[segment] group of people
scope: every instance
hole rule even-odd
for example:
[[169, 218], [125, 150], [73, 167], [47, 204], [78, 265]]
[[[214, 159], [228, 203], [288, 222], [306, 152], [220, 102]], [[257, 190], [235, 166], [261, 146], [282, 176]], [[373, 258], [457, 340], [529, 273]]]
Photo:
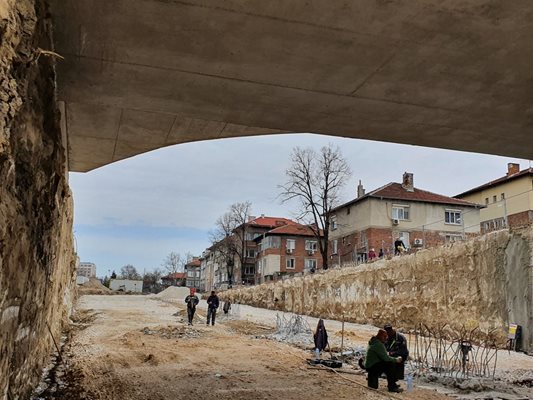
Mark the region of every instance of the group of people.
[[[400, 255], [407, 251], [406, 247], [402, 239], [399, 238], [394, 241], [394, 255]], [[370, 248], [367, 255], [368, 261], [372, 261], [376, 259], [380, 259], [384, 257], [384, 252], [382, 247], [377, 254], [374, 248]]]
[[[379, 385], [378, 380], [381, 375], [385, 374], [387, 378], [388, 391], [398, 393], [403, 391], [397, 383], [399, 380], [404, 379], [405, 363], [409, 355], [406, 338], [394, 329], [391, 324], [386, 324], [383, 329], [379, 329], [378, 333], [370, 339], [365, 359], [360, 361], [360, 366], [364, 368], [368, 374], [367, 380], [369, 388], [378, 389]], [[328, 344], [328, 337], [322, 318], [318, 323], [314, 338], [315, 346], [318, 358], [319, 352], [325, 349]], [[207, 319], [206, 324], [215, 326], [216, 313], [220, 303], [219, 299], [215, 291], [211, 291], [210, 295], [207, 299]], [[193, 326], [193, 320], [196, 308], [199, 303], [199, 299], [195, 292], [194, 288], [191, 288], [190, 293], [184, 300], [187, 305], [188, 317], [188, 324]], [[230, 308], [230, 302], [225, 302], [223, 309], [226, 315]]]
[[401, 392], [402, 390], [397, 383], [399, 379], [404, 379], [405, 363], [409, 355], [406, 338], [395, 330], [390, 324], [386, 324], [383, 329], [379, 329], [378, 333], [370, 339], [365, 360], [363, 365], [368, 374], [368, 387], [378, 389], [378, 379], [383, 373], [386, 375], [389, 392]]
[[[207, 319], [206, 323], [207, 325], [211, 324], [213, 326], [215, 325], [216, 313], [220, 303], [219, 299], [215, 291], [211, 291], [211, 293], [207, 300]], [[188, 325], [193, 325], [193, 320], [196, 309], [196, 307], [199, 303], [199, 299], [195, 292], [195, 288], [190, 288], [190, 294], [185, 298], [185, 302], [187, 305]], [[223, 308], [224, 313], [227, 314], [231, 306], [230, 302], [226, 301]]]

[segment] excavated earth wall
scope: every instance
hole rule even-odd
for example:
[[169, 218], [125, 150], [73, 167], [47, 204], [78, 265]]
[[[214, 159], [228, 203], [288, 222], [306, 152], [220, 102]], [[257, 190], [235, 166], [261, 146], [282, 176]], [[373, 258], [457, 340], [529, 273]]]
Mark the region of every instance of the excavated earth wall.
[[44, 0], [0, 0], [0, 400], [27, 399], [34, 385], [38, 382], [43, 365], [47, 360], [53, 345], [52, 336], [59, 340], [62, 323], [67, 320], [72, 300], [75, 265], [72, 242], [72, 202], [67, 180], [65, 152], [59, 127], [59, 115], [56, 109], [54, 59], [38, 53], [38, 49], [51, 50], [51, 23]]
[[333, 269], [310, 275], [224, 292], [222, 296], [233, 302], [333, 319], [341, 319], [343, 315], [347, 321], [380, 325], [389, 322], [404, 329], [412, 329], [419, 323], [424, 323], [433, 328], [446, 323], [457, 332], [464, 326], [470, 329], [477, 326], [486, 331], [496, 329], [504, 342], [509, 321], [523, 325], [524, 333], [523, 345], [529, 351], [533, 350], [533, 259], [533, 228], [516, 232], [500, 231], [448, 246], [419, 251], [415, 254], [379, 261], [369, 264]]

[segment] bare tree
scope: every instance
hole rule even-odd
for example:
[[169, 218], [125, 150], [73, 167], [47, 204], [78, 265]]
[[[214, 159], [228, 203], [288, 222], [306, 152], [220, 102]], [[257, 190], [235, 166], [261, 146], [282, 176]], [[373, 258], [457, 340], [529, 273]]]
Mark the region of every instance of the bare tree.
[[153, 271], [149, 272], [145, 272], [143, 278], [143, 291], [150, 292], [157, 291], [159, 287], [159, 282], [163, 274], [162, 270], [156, 267]]
[[236, 258], [238, 260], [242, 269], [245, 263], [246, 257], [246, 224], [250, 215], [251, 209], [251, 202], [243, 202], [241, 203], [235, 203], [230, 206], [228, 211], [218, 218], [215, 224], [215, 231], [211, 233], [212, 248], [220, 253], [225, 260], [228, 276], [228, 285], [231, 287], [235, 280], [234, 271]]
[[134, 266], [130, 264], [129, 264], [122, 267], [120, 273], [121, 278], [124, 279], [137, 280], [141, 280], [142, 278], [140, 274], [139, 274]]
[[174, 274], [178, 272], [184, 272], [184, 267], [188, 260], [187, 257], [191, 256], [188, 252], [185, 257], [178, 253], [174, 252], [170, 252], [166, 257], [161, 266], [170, 274]]
[[286, 170], [287, 182], [280, 186], [282, 203], [295, 199], [301, 203], [297, 219], [309, 225], [317, 239], [323, 262], [323, 268], [328, 269], [329, 232], [331, 221], [331, 210], [339, 204], [340, 191], [352, 174], [350, 169], [339, 148], [330, 144], [321, 148], [319, 154], [310, 148], [295, 147], [291, 156], [292, 163], [290, 168]]

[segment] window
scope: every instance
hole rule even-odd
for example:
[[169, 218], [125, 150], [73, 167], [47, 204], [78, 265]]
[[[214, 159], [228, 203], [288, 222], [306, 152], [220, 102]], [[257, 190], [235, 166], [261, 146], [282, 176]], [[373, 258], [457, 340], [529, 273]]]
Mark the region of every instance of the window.
[[409, 220], [409, 206], [401, 205], [393, 205], [392, 208], [392, 219], [405, 220]]
[[409, 232], [408, 232], [403, 231], [398, 233], [398, 239], [400, 239], [403, 243], [406, 249], [410, 248], [410, 236]]
[[268, 236], [261, 241], [261, 251], [265, 251], [266, 249], [273, 248], [280, 248], [280, 238], [278, 237]]
[[334, 216], [331, 216], [330, 227], [331, 225], [331, 230], [336, 230], [337, 228], [337, 220], [336, 215], [332, 215]]
[[349, 215], [350, 215], [351, 209], [351, 207], [348, 207], [346, 211], [346, 214]]
[[367, 247], [368, 243], [366, 231], [361, 231], [358, 239], [359, 241], [359, 247]]
[[489, 197], [485, 198], [485, 204], [488, 205], [489, 203], [489, 198], [487, 198]]
[[257, 232], [247, 232], [245, 235], [245, 240], [250, 241], [251, 241], [260, 236], [261, 236], [261, 234]]
[[316, 259], [305, 259], [305, 270], [307, 271], [316, 270], [317, 263]]
[[450, 224], [459, 225], [462, 223], [461, 218], [461, 211], [457, 210], [445, 210], [445, 224]]
[[503, 193], [501, 193], [501, 200], [504, 200], [505, 198], [505, 194]]
[[246, 252], [246, 257], [251, 258], [255, 258], [256, 256], [256, 250], [254, 249], [247, 249]]
[[337, 239], [336, 239], [332, 241], [332, 254], [337, 254], [338, 248], [338, 243]]
[[497, 197], [495, 194], [493, 197], [493, 202], [496, 202], [497, 201]]
[[286, 249], [290, 251], [294, 251], [295, 247], [295, 240], [293, 239], [287, 239], [286, 242]]
[[317, 250], [317, 241], [307, 240], [306, 239], [305, 245], [305, 249], [308, 251], [313, 251], [313, 252]]
[[255, 274], [255, 267], [253, 266], [246, 266], [244, 270], [245, 275], [251, 275]]
[[295, 259], [293, 258], [287, 258], [286, 261], [286, 268], [289, 269], [294, 269], [295, 267]]

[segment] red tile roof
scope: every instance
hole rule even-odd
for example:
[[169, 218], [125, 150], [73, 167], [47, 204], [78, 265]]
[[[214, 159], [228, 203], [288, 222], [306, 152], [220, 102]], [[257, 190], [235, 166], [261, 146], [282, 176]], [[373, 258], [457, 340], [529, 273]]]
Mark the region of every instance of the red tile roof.
[[186, 278], [186, 274], [185, 273], [175, 272], [177, 273], [173, 273], [166, 276], [162, 277], [162, 279], [184, 279]]
[[364, 199], [371, 198], [387, 199], [403, 201], [408, 201], [432, 203], [448, 205], [453, 205], [471, 207], [484, 207], [474, 203], [459, 199], [446, 196], [415, 188], [414, 187], [412, 192], [407, 190], [399, 183], [392, 182], [367, 194], [335, 208], [331, 211], [335, 211], [346, 206], [356, 203]]
[[300, 224], [295, 222], [292, 224], [279, 227], [273, 229], [265, 233], [267, 236], [276, 235], [304, 236], [315, 236], [314, 232], [309, 226]]
[[187, 263], [186, 266], [199, 267], [201, 266], [201, 262], [200, 259], [196, 258], [194, 258], [194, 259]]
[[291, 225], [298, 224], [294, 221], [286, 218], [280, 217], [274, 217], [262, 216], [254, 219], [248, 222], [247, 225], [264, 227], [273, 228], [286, 225]]
[[515, 179], [527, 175], [533, 175], [533, 168], [529, 168], [521, 171], [517, 173], [511, 175], [507, 175], [474, 188], [453, 197], [459, 198], [469, 194], [475, 193], [483, 190]]

